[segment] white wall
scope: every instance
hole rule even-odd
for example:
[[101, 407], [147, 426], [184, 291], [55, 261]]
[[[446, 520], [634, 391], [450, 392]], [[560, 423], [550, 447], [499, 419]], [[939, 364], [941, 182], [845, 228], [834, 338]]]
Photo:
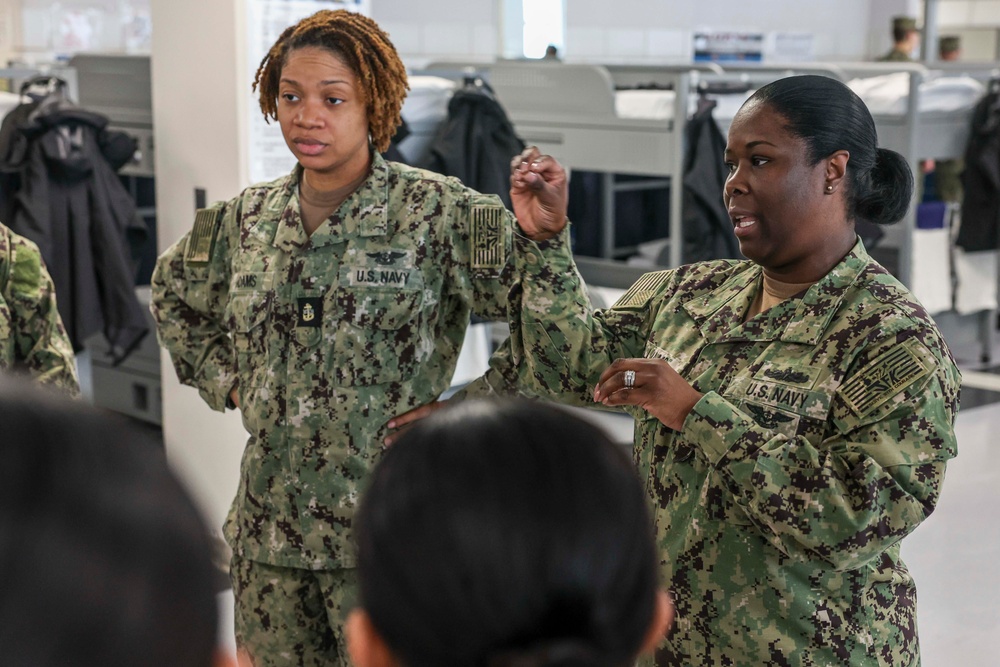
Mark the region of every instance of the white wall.
[[[246, 184], [244, 128], [250, 85], [246, 75], [243, 0], [152, 0], [152, 13], [155, 29], [152, 53], [153, 104], [156, 153], [157, 224], [160, 250], [165, 249], [191, 228], [195, 211], [194, 188], [206, 188], [208, 201], [233, 198]], [[194, 389], [179, 385], [167, 355], [163, 353], [163, 429], [168, 458], [193, 491], [213, 527], [219, 529], [236, 491], [240, 458], [247, 437], [237, 412], [222, 414], [209, 410]]]
[[0, 0], [0, 62], [5, 66], [10, 59], [15, 56], [21, 42], [21, 27], [20, 4], [16, 2], [10, 2], [6, 0]]
[[431, 0], [427, 2], [414, 2], [410, 0], [371, 0], [371, 16], [388, 34], [403, 60], [411, 67], [419, 67], [434, 59], [443, 58], [469, 58], [490, 61], [501, 51], [499, 25], [500, 0]]
[[[607, 61], [612, 62], [630, 61], [685, 60], [691, 57], [691, 36], [694, 31], [707, 28], [719, 30], [810, 33], [814, 34], [814, 52], [817, 59], [836, 60], [863, 60], [874, 54], [867, 40], [873, 6], [884, 8], [901, 8], [906, 6], [906, 0], [839, 0], [835, 2], [820, 2], [796, 0], [770, 0], [766, 3], [741, 0], [712, 0], [708, 2], [676, 2], [641, 0], [615, 0], [613, 10], [605, 0], [570, 0], [567, 4], [567, 40], [565, 55], [567, 60]], [[887, 34], [889, 29], [887, 20], [874, 28]], [[891, 9], [890, 15], [901, 12]]]
[[[868, 60], [890, 48], [890, 18], [897, 14], [918, 15], [920, 0], [841, 0], [823, 3], [799, 0], [769, 0], [765, 3], [742, 0], [712, 0], [708, 2], [681, 2], [677, 0], [616, 0], [612, 5], [605, 0], [566, 0], [566, 46], [563, 53], [565, 60], [581, 62], [656, 62], [688, 60], [692, 55], [691, 36], [698, 29], [753, 30], [764, 32], [812, 32], [816, 59], [839, 60]], [[510, 6], [520, 4], [521, 0], [432, 0], [420, 4], [408, 0], [371, 0], [372, 16], [386, 29], [404, 60], [410, 67], [419, 67], [436, 58], [487, 60], [504, 51], [504, 46], [520, 26], [502, 27], [503, 16], [520, 16]]]

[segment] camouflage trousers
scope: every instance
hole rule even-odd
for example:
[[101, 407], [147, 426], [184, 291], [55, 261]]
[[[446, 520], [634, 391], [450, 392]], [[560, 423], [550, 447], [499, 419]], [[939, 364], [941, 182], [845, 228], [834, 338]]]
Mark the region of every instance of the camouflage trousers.
[[234, 617], [237, 646], [248, 653], [254, 667], [305, 667], [350, 666], [343, 629], [348, 615], [355, 604], [358, 584], [356, 569], [342, 569], [318, 571], [274, 566], [241, 558], [233, 555], [230, 572], [235, 601]]

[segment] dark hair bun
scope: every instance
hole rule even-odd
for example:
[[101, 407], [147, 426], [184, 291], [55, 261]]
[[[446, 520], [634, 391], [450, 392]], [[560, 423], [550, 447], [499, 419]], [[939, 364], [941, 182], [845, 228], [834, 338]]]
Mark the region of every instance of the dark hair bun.
[[907, 213], [914, 187], [914, 181], [911, 169], [903, 156], [896, 152], [885, 148], [878, 148], [875, 163], [871, 171], [871, 189], [867, 196], [860, 198], [856, 207], [856, 216], [877, 224], [890, 224], [903, 218]]

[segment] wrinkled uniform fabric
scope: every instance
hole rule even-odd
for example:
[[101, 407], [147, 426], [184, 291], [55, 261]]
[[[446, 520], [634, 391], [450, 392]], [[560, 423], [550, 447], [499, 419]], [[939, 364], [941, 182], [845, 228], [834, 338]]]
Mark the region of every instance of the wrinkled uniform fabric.
[[330, 667], [334, 665], [353, 667], [346, 650], [347, 644], [344, 629], [349, 613], [358, 605], [358, 569], [350, 568], [319, 571], [277, 567], [233, 556], [230, 571], [235, 602], [234, 629], [238, 646], [252, 648], [253, 667]]
[[36, 245], [0, 224], [0, 372], [24, 370], [41, 383], [55, 387], [71, 395], [77, 395], [79, 391], [72, 348], [58, 312], [53, 284]]
[[299, 171], [270, 183], [252, 186], [230, 202], [216, 205], [221, 217], [210, 258], [204, 265], [184, 261], [190, 233], [161, 255], [152, 282], [152, 307], [161, 343], [169, 350], [180, 381], [196, 387], [210, 407], [222, 411], [235, 384], [248, 437], [239, 486], [224, 532], [236, 555], [268, 564], [317, 570], [355, 566], [351, 527], [359, 494], [381, 454], [388, 419], [438, 398], [448, 388], [471, 313], [494, 320], [505, 317], [506, 289], [501, 276], [509, 253], [511, 216], [496, 197], [478, 194], [453, 179], [387, 161], [375, 154], [370, 177], [309, 237], [300, 220], [298, 193]]
[[[515, 235], [515, 281], [510, 294], [511, 339], [497, 355], [517, 362], [520, 376], [506, 378], [542, 395], [587, 405], [599, 376], [615, 358], [662, 358], [704, 395], [676, 433], [639, 408], [631, 410], [636, 419], [634, 458], [653, 506], [665, 584], [673, 591], [677, 612], [676, 624], [656, 658], [661, 665], [919, 665], [914, 584], [899, 556], [899, 541], [929, 515], [937, 502], [947, 460], [957, 455], [953, 424], [961, 380], [952, 356], [932, 320], [904, 287], [868, 256], [861, 242], [815, 286], [743, 323], [744, 316], [761, 287], [761, 267], [747, 261], [713, 261], [645, 275], [609, 310], [591, 312], [563, 235], [540, 245]], [[500, 363], [489, 374], [510, 373]]]

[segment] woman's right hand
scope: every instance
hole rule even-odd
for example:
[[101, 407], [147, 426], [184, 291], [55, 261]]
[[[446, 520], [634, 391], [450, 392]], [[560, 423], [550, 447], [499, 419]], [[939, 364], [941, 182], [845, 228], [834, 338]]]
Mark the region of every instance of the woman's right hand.
[[522, 231], [533, 240], [540, 241], [550, 239], [561, 232], [567, 222], [568, 184], [566, 171], [559, 162], [550, 156], [541, 154], [537, 147], [530, 146], [511, 161], [511, 185], [510, 192], [515, 216]]
[[238, 391], [238, 386], [234, 386], [230, 392], [229, 397], [236, 409], [240, 409], [240, 405]]

